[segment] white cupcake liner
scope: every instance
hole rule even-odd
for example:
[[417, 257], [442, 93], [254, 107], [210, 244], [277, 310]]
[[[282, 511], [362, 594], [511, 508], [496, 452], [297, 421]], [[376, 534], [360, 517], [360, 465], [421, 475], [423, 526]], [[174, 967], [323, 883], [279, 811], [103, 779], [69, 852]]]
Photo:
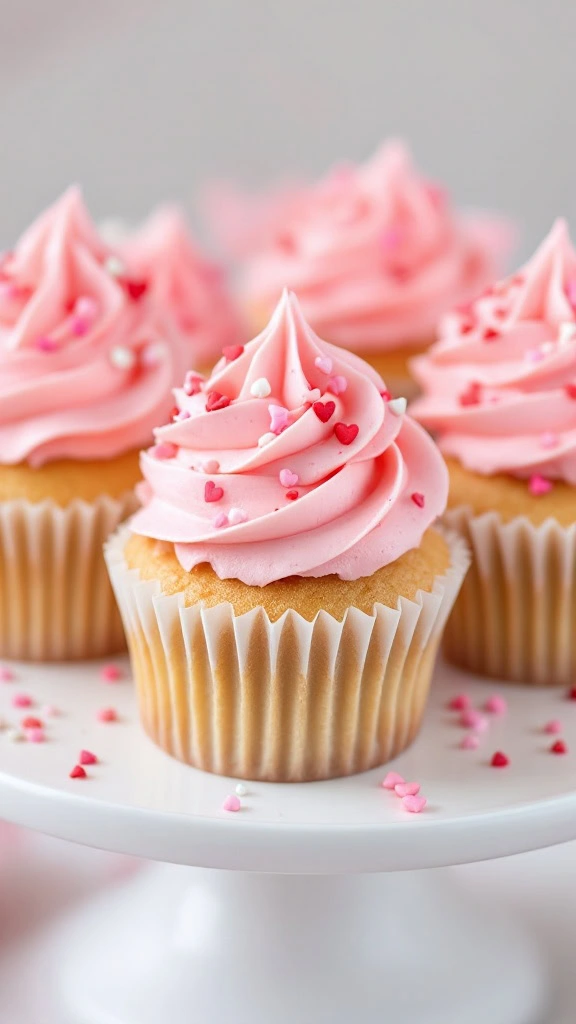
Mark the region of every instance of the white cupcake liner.
[[448, 511], [444, 521], [470, 544], [473, 556], [472, 565], [447, 625], [445, 637], [446, 654], [451, 661], [473, 672], [503, 679], [546, 686], [576, 684], [576, 523], [566, 528], [552, 519], [536, 527], [524, 515], [505, 523], [495, 511], [476, 516], [471, 509], [463, 507]]
[[159, 581], [142, 581], [138, 570], [129, 570], [123, 555], [130, 531], [124, 526], [106, 545], [106, 559], [127, 634], [143, 724], [152, 739], [170, 754], [189, 764], [219, 774], [259, 780], [302, 781], [349, 775], [386, 762], [409, 744], [418, 731], [428, 692], [435, 656], [446, 620], [469, 562], [466, 545], [457, 537], [448, 534], [452, 567], [435, 581], [432, 592], [418, 591], [415, 601], [400, 598], [396, 610], [376, 603], [372, 616], [351, 607], [341, 622], [321, 611], [311, 623], [290, 610], [273, 623], [262, 607], [237, 616], [228, 602], [208, 609], [200, 605], [185, 607], [183, 595], [163, 596]]
[[0, 502], [0, 657], [38, 661], [79, 659], [105, 656], [123, 649], [125, 644], [121, 620], [115, 602], [102, 553], [103, 544], [112, 531], [136, 509], [138, 503], [132, 491], [118, 499], [102, 496], [90, 503], [78, 499], [62, 508], [50, 499], [35, 503], [22, 499]]

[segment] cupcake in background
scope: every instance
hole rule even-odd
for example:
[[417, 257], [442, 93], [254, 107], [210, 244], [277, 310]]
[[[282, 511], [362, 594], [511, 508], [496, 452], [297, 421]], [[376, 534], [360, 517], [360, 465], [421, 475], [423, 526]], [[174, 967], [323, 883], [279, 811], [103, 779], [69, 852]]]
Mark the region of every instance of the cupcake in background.
[[517, 273], [491, 288], [465, 311], [449, 315], [442, 326], [441, 339], [426, 355], [414, 360], [413, 371], [424, 393], [412, 408], [413, 415], [435, 434], [450, 467], [449, 523], [460, 530], [473, 548], [473, 563], [446, 630], [446, 648], [449, 658], [466, 669], [491, 676], [540, 685], [567, 685], [576, 680], [576, 257], [565, 222], [559, 220], [532, 259]]
[[306, 324], [295, 297], [285, 293], [266, 329], [233, 358], [222, 358], [207, 381], [190, 375], [175, 393], [178, 411], [172, 423], [156, 431], [156, 445], [143, 456], [142, 508], [107, 546], [107, 560], [126, 629], [144, 728], [163, 749], [191, 765], [220, 774], [278, 781], [301, 781], [347, 775], [379, 765], [398, 754], [416, 735], [422, 718], [439, 638], [467, 564], [465, 545], [432, 527], [446, 504], [447, 476], [444, 462], [430, 437], [404, 413], [405, 400], [390, 401], [379, 375], [355, 355], [321, 341]]
[[123, 632], [100, 551], [105, 538], [136, 506], [133, 488], [139, 478], [138, 451], [150, 442], [154, 425], [167, 419], [173, 404], [172, 389], [195, 358], [191, 334], [182, 331], [170, 306], [166, 289], [156, 284], [153, 260], [146, 275], [143, 261], [130, 266], [107, 246], [91, 221], [78, 190], [73, 188], [36, 220], [11, 251], [3, 254], [0, 265], [0, 656], [28, 659], [66, 659], [106, 655], [124, 646]]
[[280, 192], [268, 215], [274, 232], [260, 231], [262, 244], [248, 253], [240, 278], [240, 296], [253, 330], [262, 329], [285, 284], [297, 292], [306, 319], [322, 338], [358, 353], [376, 368], [394, 394], [409, 394], [412, 390], [408, 366], [408, 358], [432, 344], [439, 319], [451, 306], [471, 300], [502, 270], [511, 242], [511, 228], [504, 220], [460, 213], [452, 207], [444, 190], [420, 175], [402, 143], [391, 142], [382, 146], [366, 164], [339, 166], [315, 186], [303, 190], [300, 197]]

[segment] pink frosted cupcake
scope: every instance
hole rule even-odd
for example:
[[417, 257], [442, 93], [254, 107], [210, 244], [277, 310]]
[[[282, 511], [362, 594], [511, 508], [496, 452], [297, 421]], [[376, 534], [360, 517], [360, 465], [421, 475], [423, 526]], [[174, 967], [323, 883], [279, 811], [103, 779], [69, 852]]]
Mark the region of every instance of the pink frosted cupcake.
[[[285, 284], [297, 292], [306, 318], [321, 336], [362, 356], [376, 367], [390, 389], [404, 394], [409, 387], [408, 358], [432, 343], [439, 318], [453, 305], [475, 298], [502, 267], [501, 261], [509, 242], [509, 229], [501, 222], [461, 214], [452, 208], [443, 189], [422, 177], [415, 169], [405, 148], [397, 142], [382, 146], [370, 161], [357, 167], [351, 165], [337, 168], [314, 188], [309, 188], [297, 205], [293, 197], [286, 204], [284, 222], [247, 261], [241, 284], [244, 303], [254, 328], [261, 329]], [[276, 210], [274, 224], [281, 220]]]
[[448, 462], [450, 475], [449, 522], [463, 533], [473, 547], [474, 561], [446, 631], [448, 656], [464, 667], [491, 676], [544, 685], [575, 683], [576, 671], [576, 257], [564, 221], [558, 221], [534, 257], [518, 273], [494, 286], [466, 311], [446, 317], [439, 342], [412, 366], [424, 393], [412, 408], [414, 415], [435, 433]]
[[[104, 538], [135, 507], [134, 486], [139, 478], [138, 451], [150, 441], [154, 425], [168, 418], [173, 402], [172, 389], [194, 359], [194, 329], [186, 330], [179, 315], [179, 293], [170, 286], [176, 280], [184, 291], [187, 269], [173, 236], [167, 234], [163, 253], [157, 232], [141, 240], [134, 255], [121, 258], [104, 243], [91, 220], [76, 189], [72, 189], [38, 219], [0, 262], [0, 657], [60, 659], [105, 655], [123, 646], [123, 634], [101, 554]], [[214, 342], [220, 344], [223, 332], [217, 331]]]

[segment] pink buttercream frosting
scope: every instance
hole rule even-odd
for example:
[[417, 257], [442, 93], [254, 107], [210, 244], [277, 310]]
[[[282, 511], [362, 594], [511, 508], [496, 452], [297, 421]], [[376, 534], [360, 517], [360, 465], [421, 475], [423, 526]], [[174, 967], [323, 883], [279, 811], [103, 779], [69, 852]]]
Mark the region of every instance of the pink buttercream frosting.
[[333, 342], [357, 350], [379, 350], [419, 344], [432, 338], [439, 319], [453, 304], [473, 299], [501, 268], [510, 246], [511, 232], [505, 221], [457, 213], [451, 207], [443, 190], [419, 175], [403, 145], [395, 142], [383, 145], [369, 162], [360, 166], [341, 166], [303, 196], [298, 205], [292, 195], [281, 229], [277, 227], [274, 239], [248, 262], [242, 286], [248, 307], [271, 309], [285, 284], [297, 292], [305, 317], [319, 334]]
[[565, 222], [560, 219], [530, 261], [516, 274], [499, 283], [468, 308], [447, 316], [442, 326], [440, 341], [425, 355], [412, 361], [413, 372], [425, 394], [412, 405], [415, 417], [437, 434], [441, 449], [468, 468], [482, 474], [506, 473], [521, 477], [541, 476], [576, 484], [576, 259]]
[[34, 467], [58, 458], [104, 459], [147, 444], [157, 423], [167, 418], [173, 404], [172, 389], [196, 356], [190, 335], [180, 329], [172, 310], [169, 283], [178, 255], [167, 240], [166, 266], [148, 254], [161, 248], [159, 227], [154, 235], [157, 246], [141, 244], [138, 249], [148, 257], [126, 261], [107, 247], [91, 221], [78, 190], [73, 188], [36, 220], [10, 253], [5, 253], [0, 262], [0, 462], [9, 464], [27, 461]]
[[438, 450], [423, 430], [403, 413], [402, 400], [391, 403], [380, 376], [357, 356], [321, 341], [306, 323], [295, 297], [285, 292], [267, 328], [232, 359], [222, 359], [207, 382], [188, 376], [185, 387], [175, 392], [179, 411], [172, 423], [156, 430], [157, 446], [142, 456], [144, 508], [131, 520], [134, 532], [174, 544], [178, 559], [186, 570], [207, 561], [221, 578], [236, 578], [258, 587], [292, 575], [316, 577], [334, 573], [347, 580], [367, 576], [419, 544], [426, 529], [446, 507], [447, 473]]

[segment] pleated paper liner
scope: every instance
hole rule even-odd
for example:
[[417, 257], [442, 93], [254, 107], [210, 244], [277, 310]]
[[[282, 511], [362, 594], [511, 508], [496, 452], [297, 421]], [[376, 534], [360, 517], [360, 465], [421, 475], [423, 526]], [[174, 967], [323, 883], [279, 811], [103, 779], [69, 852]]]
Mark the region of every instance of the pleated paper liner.
[[125, 648], [124, 632], [102, 554], [103, 544], [112, 531], [136, 509], [136, 499], [132, 491], [117, 499], [103, 496], [90, 504], [80, 499], [63, 508], [48, 500], [37, 503], [20, 500], [0, 502], [0, 657], [39, 661], [84, 659], [109, 655]]
[[311, 623], [289, 610], [277, 622], [271, 622], [262, 606], [237, 617], [228, 602], [212, 608], [184, 607], [182, 595], [163, 596], [158, 581], [142, 581], [138, 571], [127, 568], [123, 553], [130, 531], [124, 526], [107, 545], [106, 558], [126, 629], [143, 724], [150, 737], [169, 754], [194, 766], [218, 774], [255, 780], [305, 781], [353, 774], [387, 762], [413, 741], [421, 723], [436, 654], [445, 623], [469, 562], [466, 545], [456, 536], [447, 536], [451, 553], [451, 568], [435, 581], [432, 592], [419, 591], [414, 601], [400, 598], [396, 610], [377, 604], [372, 616], [350, 607], [341, 623], [323, 611]]
[[471, 509], [461, 508], [446, 513], [445, 521], [466, 539], [472, 549], [472, 564], [447, 625], [445, 637], [445, 654], [454, 663], [473, 672], [507, 680], [546, 686], [570, 685], [576, 683], [576, 523], [566, 528], [551, 519], [536, 527], [524, 516], [504, 523], [495, 511], [475, 517]]

